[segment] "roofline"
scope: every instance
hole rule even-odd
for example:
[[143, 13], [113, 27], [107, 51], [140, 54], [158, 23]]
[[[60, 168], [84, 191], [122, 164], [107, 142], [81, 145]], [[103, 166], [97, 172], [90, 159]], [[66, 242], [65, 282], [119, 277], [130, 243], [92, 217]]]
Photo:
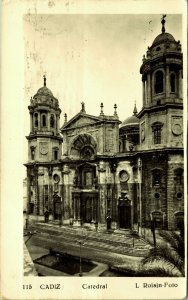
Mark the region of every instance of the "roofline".
[[81, 124], [74, 127], [69, 128], [65, 128], [73, 122], [71, 121], [73, 121], [79, 116], [83, 116], [88, 117], [96, 121], [95, 125], [97, 122], [98, 124], [101, 123], [120, 123], [118, 124], [123, 123], [118, 119], [106, 119], [105, 116], [106, 115], [98, 117], [81, 112], [80, 112], [72, 118], [59, 129], [62, 131], [71, 130], [76, 128], [80, 128], [84, 126], [91, 126], [92, 124], [93, 123]]
[[98, 117], [96, 117], [85, 113], [81, 111], [78, 113], [73, 117], [66, 123], [60, 128], [61, 130], [65, 128], [74, 120], [79, 116], [86, 116], [92, 118], [96, 120], [102, 120]]

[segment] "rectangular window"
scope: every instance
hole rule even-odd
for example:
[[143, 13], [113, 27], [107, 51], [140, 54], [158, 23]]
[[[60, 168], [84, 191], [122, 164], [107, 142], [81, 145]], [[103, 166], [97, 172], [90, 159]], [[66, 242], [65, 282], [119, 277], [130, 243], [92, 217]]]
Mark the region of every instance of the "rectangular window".
[[153, 132], [154, 132], [154, 144], [161, 144], [161, 128], [157, 127], [158, 128], [155, 128]]
[[88, 171], [89, 172], [85, 172], [85, 185], [87, 186], [91, 186], [92, 184], [92, 172]]

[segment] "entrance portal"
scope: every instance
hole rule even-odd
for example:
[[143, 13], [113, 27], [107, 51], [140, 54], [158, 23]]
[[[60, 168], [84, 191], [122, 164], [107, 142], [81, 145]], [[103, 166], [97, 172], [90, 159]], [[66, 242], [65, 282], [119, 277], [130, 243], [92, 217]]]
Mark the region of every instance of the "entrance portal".
[[119, 227], [123, 229], [130, 229], [131, 227], [131, 201], [129, 199], [125, 198], [119, 198], [119, 205], [118, 209], [119, 217]]
[[119, 209], [119, 227], [122, 228], [127, 229], [131, 228], [131, 206], [121, 206]]
[[56, 220], [60, 220], [61, 218], [61, 213], [62, 215], [61, 208], [61, 197], [56, 194], [53, 196], [54, 203], [53, 201], [54, 205], [53, 208], [53, 212], [54, 218]]
[[97, 193], [82, 193], [81, 196], [81, 200], [80, 213], [81, 219], [83, 223], [87, 223], [96, 222], [98, 217], [97, 214]]

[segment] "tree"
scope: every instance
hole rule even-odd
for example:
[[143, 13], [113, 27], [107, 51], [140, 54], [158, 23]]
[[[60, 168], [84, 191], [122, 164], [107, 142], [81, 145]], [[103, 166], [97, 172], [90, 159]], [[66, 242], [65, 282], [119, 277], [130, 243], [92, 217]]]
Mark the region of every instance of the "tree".
[[157, 234], [159, 234], [159, 238], [156, 247], [151, 248], [147, 256], [142, 260], [141, 264], [142, 272], [155, 276], [169, 276], [180, 277], [185, 276], [185, 269], [184, 262], [185, 258], [184, 245], [184, 236], [173, 231], [161, 231]]

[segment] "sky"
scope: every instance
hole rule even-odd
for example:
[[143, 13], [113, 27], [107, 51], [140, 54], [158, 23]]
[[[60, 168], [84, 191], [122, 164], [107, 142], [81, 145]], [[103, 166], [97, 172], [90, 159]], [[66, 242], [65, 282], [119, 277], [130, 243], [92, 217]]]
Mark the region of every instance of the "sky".
[[[156, 36], [161, 33], [161, 19], [162, 15], [156, 14], [66, 14], [26, 14], [23, 19], [24, 39], [25, 71], [25, 103], [24, 124], [25, 135], [29, 134], [29, 113], [27, 108], [31, 98], [43, 84], [43, 75], [46, 74], [47, 80], [47, 86], [58, 100], [62, 111], [61, 115], [60, 124], [62, 127], [64, 120], [64, 115], [66, 112], [69, 120], [81, 110], [81, 101], [85, 102], [86, 113], [98, 116], [100, 112], [100, 103], [103, 102], [104, 106], [104, 113], [108, 115], [113, 115], [114, 111], [114, 104], [117, 103], [117, 110], [120, 121], [124, 121], [128, 117], [132, 115], [135, 102], [137, 106], [138, 112], [142, 107], [142, 84], [140, 70], [143, 55], [146, 54], [147, 47], [151, 45]], [[167, 15], [165, 27], [167, 32], [171, 33], [176, 40], [182, 41], [182, 37], [181, 14], [175, 15]]]

